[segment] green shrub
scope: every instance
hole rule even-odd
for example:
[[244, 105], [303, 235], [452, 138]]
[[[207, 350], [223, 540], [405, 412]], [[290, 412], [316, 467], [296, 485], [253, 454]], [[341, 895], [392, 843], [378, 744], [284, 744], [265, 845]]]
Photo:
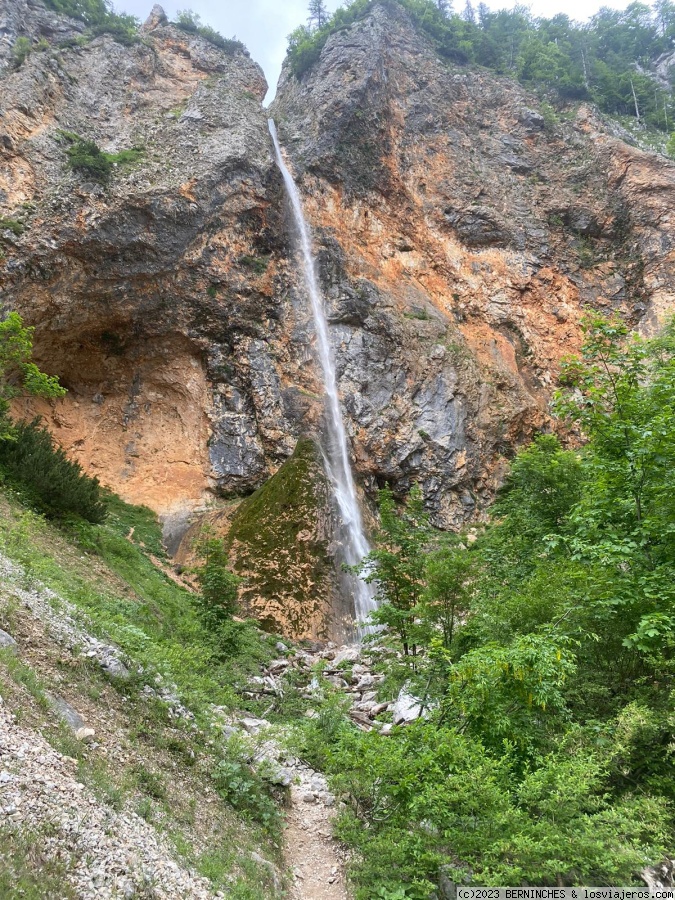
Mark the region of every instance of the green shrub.
[[340, 818], [339, 834], [358, 851], [352, 858], [357, 884], [356, 900], [369, 900], [382, 885], [391, 891], [404, 889], [404, 897], [426, 900], [437, 886], [441, 870], [453, 881], [469, 880], [472, 885], [520, 884], [545, 886], [568, 885], [639, 884], [639, 871], [649, 860], [659, 859], [670, 838], [669, 812], [658, 799], [637, 793], [618, 799], [608, 794], [608, 776], [615, 754], [611, 731], [601, 748], [591, 730], [573, 732], [556, 752], [536, 758], [528, 771], [517, 777], [509, 763], [508, 745], [501, 760], [493, 758], [479, 743], [456, 730], [417, 722], [384, 738], [374, 732], [365, 735], [345, 726], [328, 753], [329, 770], [335, 772], [334, 785], [350, 799], [350, 805]]
[[95, 35], [105, 33], [109, 34], [122, 43], [128, 44], [138, 40], [138, 21], [135, 17], [125, 14], [117, 14], [111, 11], [111, 5], [105, 0], [44, 0], [46, 6], [56, 12], [84, 22], [91, 29], [91, 33]]
[[128, 165], [136, 162], [142, 158], [144, 151], [141, 147], [126, 149], [114, 154], [102, 151], [94, 141], [85, 139], [74, 133], [60, 130], [59, 134], [61, 138], [69, 143], [66, 152], [70, 167], [75, 171], [100, 183], [104, 184], [108, 182], [116, 165]]
[[185, 32], [198, 35], [215, 46], [225, 51], [228, 55], [232, 56], [237, 52], [246, 52], [245, 46], [235, 38], [231, 39], [224, 38], [222, 35], [210, 26], [202, 24], [200, 16], [189, 9], [184, 11], [179, 10], [174, 24], [179, 28]]
[[238, 608], [238, 587], [243, 580], [228, 570], [229, 558], [221, 540], [213, 536], [209, 531], [205, 531], [197, 543], [196, 550], [203, 563], [195, 570], [201, 592], [195, 596], [194, 603], [205, 630], [213, 639], [217, 647], [222, 651], [231, 652], [236, 650], [241, 623], [235, 623], [232, 618]]
[[17, 39], [13, 47], [12, 46], [11, 57], [13, 66], [18, 69], [20, 67], [31, 52], [32, 46], [30, 39], [24, 36], [17, 37]]
[[559, 122], [559, 118], [551, 104], [545, 101], [540, 104], [540, 111], [544, 121], [544, 128], [547, 133], [553, 133]]
[[135, 17], [125, 14], [114, 14], [108, 16], [105, 20], [91, 28], [92, 35], [97, 36], [106, 34], [114, 38], [117, 42], [127, 46], [137, 43], [139, 41], [138, 28], [138, 22]]
[[245, 255], [239, 258], [240, 264], [248, 268], [258, 275], [264, 274], [268, 268], [270, 259], [269, 256], [257, 256]]
[[112, 165], [105, 155], [93, 141], [83, 140], [78, 140], [72, 147], [68, 148], [67, 153], [69, 163], [72, 169], [99, 182], [106, 182], [110, 177], [112, 170]]
[[0, 469], [7, 481], [17, 488], [29, 503], [50, 517], [60, 518], [75, 515], [94, 523], [101, 523], [105, 517], [106, 510], [98, 480], [85, 474], [77, 462], [69, 460], [62, 449], [56, 446], [50, 434], [36, 420], [30, 423], [22, 422], [13, 427], [13, 439], [0, 441]]
[[21, 235], [25, 229], [23, 224], [17, 220], [1, 217], [0, 218], [0, 231], [9, 230], [17, 237]]
[[252, 765], [252, 754], [246, 742], [235, 735], [225, 745], [225, 757], [219, 760], [212, 770], [211, 775], [218, 794], [238, 809], [271, 830], [279, 827], [279, 812], [272, 795], [272, 785], [263, 776], [265, 768], [261, 767], [260, 774]]

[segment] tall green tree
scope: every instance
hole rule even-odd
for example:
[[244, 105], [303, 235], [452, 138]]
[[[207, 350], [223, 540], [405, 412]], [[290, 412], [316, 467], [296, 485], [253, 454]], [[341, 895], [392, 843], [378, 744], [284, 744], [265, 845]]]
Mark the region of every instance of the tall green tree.
[[308, 13], [308, 23], [310, 27], [317, 29], [322, 29], [327, 23], [329, 19], [329, 13], [326, 4], [323, 0], [309, 0]]
[[663, 666], [672, 667], [675, 648], [675, 427], [675, 325], [672, 321], [657, 339], [645, 340], [629, 334], [623, 322], [592, 316], [583, 323], [586, 337], [581, 357], [564, 362], [561, 378], [564, 387], [555, 400], [558, 413], [577, 423], [589, 441], [585, 453], [585, 465], [588, 477], [581, 498], [570, 515], [572, 534], [567, 542], [574, 557], [603, 567], [609, 577], [603, 602], [609, 614], [627, 628], [624, 644], [658, 656]]
[[424, 588], [425, 555], [429, 548], [432, 533], [424, 507], [422, 495], [418, 487], [414, 487], [403, 507], [399, 507], [390, 489], [386, 488], [379, 492], [378, 505], [381, 524], [375, 538], [375, 547], [355, 569], [366, 582], [374, 584], [378, 609], [373, 615], [373, 621], [393, 629], [399, 636], [405, 656], [416, 656], [417, 642], [415, 619], [417, 610]]
[[462, 14], [463, 19], [474, 26], [477, 20], [476, 13], [471, 0], [467, 0]]

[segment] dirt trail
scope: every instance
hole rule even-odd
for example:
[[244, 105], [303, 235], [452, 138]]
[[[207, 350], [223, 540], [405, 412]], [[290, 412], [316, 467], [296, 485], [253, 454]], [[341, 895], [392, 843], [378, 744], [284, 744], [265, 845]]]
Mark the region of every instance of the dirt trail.
[[350, 900], [350, 893], [346, 886], [344, 859], [332, 835], [331, 823], [334, 813], [334, 807], [328, 807], [321, 802], [305, 802], [306, 792], [300, 787], [293, 786], [291, 790], [291, 807], [287, 815], [287, 825], [285, 835], [285, 858], [294, 875], [290, 896], [290, 900]]

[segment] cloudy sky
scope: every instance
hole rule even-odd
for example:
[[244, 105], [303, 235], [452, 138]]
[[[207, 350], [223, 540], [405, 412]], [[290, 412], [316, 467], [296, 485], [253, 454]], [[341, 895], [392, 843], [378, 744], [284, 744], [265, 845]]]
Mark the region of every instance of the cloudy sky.
[[[169, 17], [173, 17], [178, 9], [189, 8], [200, 15], [204, 23], [210, 25], [227, 37], [235, 36], [245, 43], [254, 59], [262, 65], [271, 88], [270, 99], [277, 81], [285, 52], [287, 35], [298, 25], [306, 21], [307, 0], [183, 0], [165, 0], [162, 4]], [[548, 16], [563, 12], [573, 18], [582, 20], [592, 15], [602, 6], [625, 8], [630, 0], [533, 0], [528, 4], [535, 15]], [[133, 14], [142, 20], [146, 19], [154, 0], [115, 0], [115, 9]], [[513, 0], [487, 0], [487, 5], [493, 9], [513, 7]], [[328, 9], [332, 11], [341, 4], [341, 0], [326, 0]], [[455, 0], [454, 8], [461, 11], [466, 0]]]

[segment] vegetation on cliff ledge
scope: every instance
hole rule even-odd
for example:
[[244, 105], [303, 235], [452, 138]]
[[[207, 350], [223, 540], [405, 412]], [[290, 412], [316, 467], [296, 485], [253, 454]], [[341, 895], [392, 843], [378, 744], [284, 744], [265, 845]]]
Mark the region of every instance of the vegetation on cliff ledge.
[[243, 43], [235, 38], [227, 39], [209, 25], [203, 24], [199, 15], [190, 10], [179, 10], [174, 23], [177, 27], [185, 32], [198, 35], [220, 49], [224, 50], [229, 55], [233, 55], [237, 52], [248, 53]]
[[67, 144], [66, 151], [69, 166], [76, 172], [102, 184], [108, 183], [116, 167], [130, 165], [140, 160], [144, 154], [143, 147], [136, 147], [123, 150], [117, 153], [109, 153], [104, 151], [93, 141], [86, 139], [75, 133], [61, 130], [58, 136]]
[[[106, 33], [120, 43], [130, 45], [140, 41], [139, 20], [135, 17], [125, 13], [117, 13], [109, 0], [43, 0], [45, 6], [57, 13], [83, 22], [87, 27], [88, 37], [94, 37]], [[249, 54], [244, 45], [235, 38], [227, 39], [210, 26], [202, 23], [199, 15], [190, 10], [178, 11], [174, 25], [185, 32], [197, 35], [230, 55], [240, 52]], [[33, 48], [29, 39], [24, 36], [18, 38], [13, 54], [15, 67], [19, 67]], [[43, 39], [37, 50], [50, 45]]]
[[654, 65], [663, 54], [672, 51], [675, 37], [675, 5], [667, 0], [660, 0], [652, 6], [633, 1], [625, 10], [602, 9], [586, 24], [577, 23], [562, 13], [549, 19], [534, 17], [526, 7], [518, 5], [512, 10], [491, 11], [483, 3], [475, 10], [469, 0], [462, 15], [446, 13], [432, 0], [355, 0], [347, 6], [341, 7], [320, 27], [301, 26], [290, 35], [288, 55], [293, 73], [299, 78], [317, 61], [326, 42], [331, 35], [364, 17], [378, 4], [396, 4], [406, 10], [416, 25], [432, 39], [442, 57], [458, 64], [477, 64], [502, 74], [513, 75], [524, 83], [556, 91], [563, 99], [590, 100], [610, 114], [632, 116], [653, 128], [668, 132], [673, 128], [673, 86], [653, 77]]
[[245, 610], [255, 614], [269, 629], [283, 626], [300, 635], [321, 609], [321, 603], [329, 592], [332, 564], [327, 555], [327, 538], [321, 535], [320, 516], [326, 514], [327, 490], [321, 462], [317, 448], [311, 439], [299, 439], [293, 454], [267, 482], [241, 504], [234, 517], [226, 541], [236, 560], [236, 572], [248, 577], [242, 593], [242, 604]]
[[93, 35], [108, 33], [121, 43], [129, 44], [138, 40], [138, 20], [131, 15], [115, 13], [111, 3], [106, 0], [44, 0], [45, 5], [56, 12], [84, 22]]

